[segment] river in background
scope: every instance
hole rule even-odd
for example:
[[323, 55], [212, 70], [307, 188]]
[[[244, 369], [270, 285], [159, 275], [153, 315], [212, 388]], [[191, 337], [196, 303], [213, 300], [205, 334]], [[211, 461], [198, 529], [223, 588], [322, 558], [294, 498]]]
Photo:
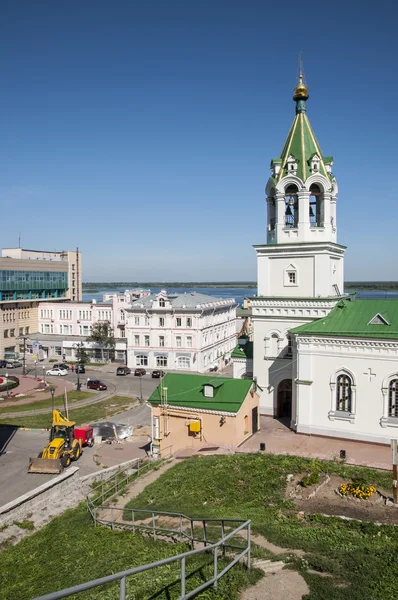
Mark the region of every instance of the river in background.
[[[234, 298], [237, 303], [241, 305], [245, 297], [253, 297], [257, 292], [256, 288], [213, 287], [197, 288], [179, 288], [167, 288], [168, 293], [179, 293], [179, 294], [195, 292], [199, 294], [209, 295], [214, 297], [223, 299], [228, 298]], [[357, 298], [376, 299], [398, 299], [398, 291], [368, 290], [356, 290]], [[96, 293], [88, 293], [83, 291], [83, 301], [89, 302], [94, 299], [98, 302], [102, 302], [104, 293], [111, 293], [124, 292], [126, 287], [118, 287], [120, 288], [98, 290]], [[161, 288], [151, 288], [151, 292], [157, 294]], [[355, 290], [347, 290], [346, 293], [351, 293]]]

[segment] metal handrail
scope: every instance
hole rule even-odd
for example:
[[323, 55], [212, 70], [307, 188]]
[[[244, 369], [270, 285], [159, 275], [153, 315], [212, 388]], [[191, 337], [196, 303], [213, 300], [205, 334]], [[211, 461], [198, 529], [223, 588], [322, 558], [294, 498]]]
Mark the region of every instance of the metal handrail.
[[[168, 558], [114, 574], [97, 579], [36, 598], [35, 600], [57, 600], [109, 583], [120, 581], [120, 600], [126, 600], [126, 578], [133, 575], [158, 567], [175, 562], [181, 561], [181, 565], [180, 569], [181, 575], [181, 594], [178, 600], [187, 600], [213, 584], [215, 588], [219, 579], [242, 558], [247, 554], [247, 568], [250, 569], [250, 531], [251, 521], [247, 520], [234, 530], [217, 542], [200, 549], [190, 551]], [[205, 582], [188, 593], [185, 590], [186, 578], [185, 567], [187, 558], [210, 551], [214, 552], [214, 567], [213, 576]], [[248, 532], [246, 548], [227, 565], [222, 571], [218, 572], [218, 548], [240, 531], [247, 527]]]
[[[152, 530], [154, 541], [158, 534], [187, 540], [191, 546], [191, 550], [174, 556], [97, 579], [36, 598], [35, 600], [58, 600], [109, 583], [119, 581], [119, 600], [126, 600], [126, 578], [165, 565], [180, 561], [180, 595], [178, 600], [187, 600], [212, 585], [216, 588], [218, 580], [226, 574], [231, 568], [245, 556], [247, 556], [247, 568], [250, 569], [251, 538], [251, 520], [212, 518], [192, 518], [180, 513], [176, 513], [143, 509], [128, 509], [120, 507], [111, 507], [107, 504], [98, 506], [95, 502], [103, 498], [110, 491], [114, 492], [107, 498], [108, 502], [120, 490], [120, 484], [127, 483], [131, 475], [140, 475], [140, 459], [136, 459], [137, 471], [118, 482], [118, 477], [123, 471], [119, 470], [107, 480], [100, 483], [93, 491], [98, 490], [101, 486], [101, 494], [93, 499], [88, 495], [86, 499], [88, 511], [96, 524], [110, 525], [112, 529], [119, 527], [146, 530]], [[192, 556], [213, 551], [214, 558], [213, 565], [213, 576], [191, 591], [186, 592], [186, 560]], [[218, 568], [218, 550], [222, 546], [222, 557], [226, 556], [225, 549], [242, 550], [219, 573]], [[215, 542], [207, 538], [206, 523], [221, 523], [221, 539]], [[156, 524], [156, 516], [179, 518], [179, 529], [174, 529], [160, 526]], [[247, 529], [246, 547], [225, 543], [244, 529]], [[131, 511], [132, 517], [132, 523], [121, 522], [114, 519], [114, 511]], [[151, 515], [151, 525], [135, 522], [135, 513]], [[111, 511], [112, 520], [98, 518], [97, 513], [101, 509]], [[194, 536], [195, 523], [202, 523], [203, 538]], [[227, 534], [224, 526], [229, 523], [240, 524]], [[189, 534], [183, 530], [183, 520], [188, 521]], [[203, 548], [194, 549], [194, 542], [203, 543]], [[114, 485], [104, 491], [104, 484], [110, 484], [114, 479]], [[156, 461], [148, 461], [144, 466], [150, 466]], [[166, 462], [167, 458], [163, 458], [155, 463]]]

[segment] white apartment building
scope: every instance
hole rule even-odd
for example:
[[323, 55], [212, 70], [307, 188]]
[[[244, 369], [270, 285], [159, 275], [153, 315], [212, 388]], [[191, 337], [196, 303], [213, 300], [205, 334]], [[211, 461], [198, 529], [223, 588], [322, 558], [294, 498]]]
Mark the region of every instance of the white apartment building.
[[76, 344], [83, 343], [91, 358], [100, 360], [102, 356], [101, 351], [92, 344], [86, 341], [94, 324], [100, 322], [109, 322], [113, 328], [116, 341], [115, 352], [115, 359], [125, 362], [126, 358], [127, 343], [125, 337], [125, 308], [130, 305], [132, 301], [149, 294], [150, 290], [139, 290], [134, 289], [115, 294], [103, 294], [104, 302], [98, 303], [94, 299], [90, 302], [68, 302], [60, 303], [52, 302], [40, 303], [38, 311], [38, 333], [31, 336], [31, 340], [28, 344], [28, 351], [33, 351], [33, 342], [36, 341], [40, 345], [42, 358], [62, 357], [64, 354], [66, 359], [75, 359]]
[[126, 311], [127, 363], [131, 369], [140, 366], [155, 369], [187, 370], [201, 373], [215, 367], [222, 368], [229, 360], [236, 341], [236, 302], [232, 299], [221, 299], [193, 292], [181, 294], [168, 293], [163, 290], [157, 294], [148, 295], [134, 302]]

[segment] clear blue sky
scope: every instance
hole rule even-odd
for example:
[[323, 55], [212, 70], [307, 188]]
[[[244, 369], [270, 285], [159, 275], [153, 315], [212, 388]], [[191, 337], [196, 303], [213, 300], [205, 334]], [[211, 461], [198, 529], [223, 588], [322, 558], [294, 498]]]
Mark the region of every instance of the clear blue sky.
[[296, 82], [298, 54], [301, 49], [309, 92], [308, 115], [324, 153], [335, 157], [334, 171], [339, 183], [338, 242], [349, 246], [346, 255], [346, 280], [398, 280], [396, 205], [398, 76], [397, 5], [394, 1], [364, 2], [276, 2], [221, 0], [85, 1], [3, 0], [0, 11], [0, 150], [1, 246], [17, 246], [20, 232], [23, 247], [61, 250], [79, 248], [83, 254], [83, 278], [88, 280], [256, 280], [256, 259], [252, 245], [266, 242], [266, 212], [264, 193], [271, 158], [279, 155], [295, 113], [292, 92]]

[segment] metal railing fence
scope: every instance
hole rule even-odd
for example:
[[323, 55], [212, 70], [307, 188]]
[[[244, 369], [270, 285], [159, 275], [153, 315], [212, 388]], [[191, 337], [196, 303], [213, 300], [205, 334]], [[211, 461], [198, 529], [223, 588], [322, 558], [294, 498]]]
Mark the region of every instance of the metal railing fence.
[[[110, 500], [138, 477], [168, 461], [172, 456], [172, 447], [168, 447], [159, 460], [139, 459], [129, 467], [129, 473], [119, 470], [108, 479], [96, 485], [86, 499], [88, 510], [94, 522], [94, 526], [104, 525], [113, 529], [130, 529], [133, 533], [140, 531], [150, 534], [154, 540], [167, 537], [175, 541], [186, 542], [192, 550], [177, 555], [74, 586], [36, 598], [35, 600], [58, 600], [96, 588], [105, 584], [119, 582], [118, 600], [127, 600], [126, 589], [127, 578], [154, 569], [180, 561], [179, 575], [180, 593], [178, 600], [188, 600], [210, 586], [217, 587], [217, 582], [236, 564], [247, 555], [247, 568], [250, 569], [251, 535], [251, 520], [212, 518], [191, 518], [185, 514], [142, 509], [110, 506]], [[187, 560], [194, 556], [206, 553], [213, 553], [213, 565], [212, 574], [202, 583], [191, 590], [187, 591], [187, 580], [192, 574], [187, 572]], [[234, 538], [238, 535], [244, 545], [237, 545]], [[219, 555], [220, 549], [223, 562], [221, 570], [219, 570]], [[195, 549], [195, 543], [202, 544], [201, 548]], [[246, 535], [242, 536], [242, 531], [246, 531]], [[224, 566], [226, 559], [230, 562]], [[216, 536], [219, 541], [213, 541]]]
[[162, 455], [157, 460], [150, 457], [146, 458], [138, 458], [131, 464], [127, 470], [119, 469], [107, 479], [100, 482], [92, 488], [92, 492], [87, 497], [87, 505], [91, 515], [90, 505], [99, 505], [104, 506], [104, 502], [109, 502], [115, 495], [119, 494], [122, 490], [139, 477], [152, 470], [158, 469], [163, 464], [173, 457], [172, 446], [169, 446], [162, 451]]
[[[211, 586], [217, 587], [218, 580], [222, 577], [238, 562], [246, 555], [247, 557], [247, 568], [250, 569], [250, 527], [251, 521], [249, 520], [244, 522], [238, 527], [219, 541], [201, 549], [193, 550], [175, 556], [127, 570], [68, 588], [36, 598], [35, 600], [58, 600], [113, 582], [119, 582], [119, 600], [126, 600], [126, 582], [128, 577], [159, 567], [180, 561], [180, 595], [178, 600], [187, 600], [193, 597], [205, 589]], [[186, 582], [187, 578], [186, 567], [186, 563], [187, 559], [193, 556], [208, 552], [212, 552], [214, 557], [213, 566], [213, 574], [204, 582], [190, 591], [186, 592]], [[219, 572], [218, 567], [218, 550], [226, 541], [247, 527], [247, 542], [241, 553], [236, 556], [223, 568]]]

